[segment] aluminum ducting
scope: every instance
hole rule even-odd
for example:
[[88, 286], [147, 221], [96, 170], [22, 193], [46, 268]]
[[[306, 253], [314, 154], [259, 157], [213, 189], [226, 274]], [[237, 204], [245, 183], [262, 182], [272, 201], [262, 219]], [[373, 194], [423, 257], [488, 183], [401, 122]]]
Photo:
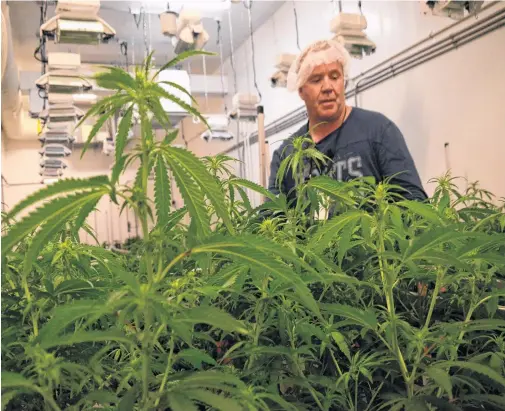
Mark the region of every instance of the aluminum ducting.
[[3, 130], [8, 138], [14, 138], [21, 133], [21, 115], [22, 103], [20, 87], [19, 75], [16, 63], [15, 63], [11, 28], [9, 16], [9, 8], [3, 1], [1, 6], [2, 14], [2, 78], [1, 82], [2, 90], [2, 108], [1, 117], [2, 121], [1, 126]]

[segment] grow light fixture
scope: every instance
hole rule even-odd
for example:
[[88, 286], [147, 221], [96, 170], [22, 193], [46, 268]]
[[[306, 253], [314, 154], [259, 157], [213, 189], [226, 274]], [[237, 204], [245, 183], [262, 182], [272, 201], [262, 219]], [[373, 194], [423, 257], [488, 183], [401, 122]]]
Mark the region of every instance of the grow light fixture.
[[228, 131], [228, 118], [224, 115], [207, 115], [206, 119], [209, 126], [209, 129], [202, 133], [201, 136], [202, 139], [208, 142], [212, 140], [216, 140], [227, 141], [233, 139], [233, 135]]
[[335, 35], [334, 39], [342, 44], [348, 51], [352, 57], [360, 59], [365, 55], [369, 55], [375, 52], [376, 46], [374, 42], [369, 39], [364, 31], [367, 27], [367, 22], [365, 16], [361, 14], [344, 13], [340, 13], [333, 18], [330, 24], [330, 31], [334, 33]]
[[78, 76], [75, 71], [61, 70], [51, 71], [41, 76], [36, 82], [36, 84], [39, 89], [43, 89], [50, 93], [63, 94], [72, 94], [90, 90], [92, 89], [91, 83], [87, 80]]
[[238, 93], [233, 96], [232, 101], [232, 109], [228, 115], [230, 119], [241, 119], [245, 120], [256, 121], [257, 115], [257, 111], [256, 107], [259, 102], [259, 97], [255, 94]]
[[278, 69], [270, 78], [271, 86], [274, 87], [287, 87], [287, 75], [292, 64], [296, 58], [296, 55], [290, 54], [281, 54], [277, 56], [277, 63], [275, 67]]
[[100, 0], [58, 0], [57, 3], [55, 12], [56, 14], [69, 13], [74, 13], [84, 15], [89, 15], [93, 16], [97, 15], [100, 9]]
[[48, 53], [48, 67], [49, 71], [60, 70], [65, 70], [76, 71], [80, 68], [81, 64], [81, 58], [80, 54], [76, 53], [50, 52], [52, 53]]
[[483, 1], [472, 1], [450, 0], [444, 1], [427, 1], [426, 4], [431, 10], [432, 14], [438, 16], [447, 17], [455, 20], [459, 20], [463, 18], [465, 14], [465, 11], [470, 14], [478, 12], [482, 6]]
[[60, 168], [51, 168], [41, 167], [40, 172], [39, 170], [39, 175], [46, 177], [61, 177], [63, 174], [63, 170]]
[[48, 169], [64, 169], [68, 167], [67, 163], [64, 160], [56, 158], [43, 158], [40, 162], [39, 164], [41, 168]]
[[43, 133], [39, 139], [40, 142], [44, 144], [57, 144], [64, 145], [72, 143], [75, 141], [75, 137], [69, 133], [64, 131], [52, 130], [48, 130], [47, 132]]
[[100, 0], [68, 0], [64, 1], [59, 1], [56, 10], [57, 15], [50, 19], [40, 27], [40, 36], [44, 35], [55, 40], [58, 43], [85, 44], [98, 44], [101, 42], [106, 42], [115, 35], [115, 31], [111, 26], [98, 16], [100, 5]]
[[201, 137], [204, 141], [208, 142], [212, 140], [228, 141], [233, 139], [233, 135], [230, 132], [226, 131], [219, 131], [207, 130], [203, 133], [202, 133]]
[[53, 143], [51, 144], [47, 144], [43, 146], [41, 150], [39, 150], [39, 154], [42, 156], [51, 157], [66, 157], [70, 155], [71, 154], [71, 150], [67, 147], [61, 144], [57, 144]]
[[82, 110], [79, 109], [73, 105], [69, 104], [55, 104], [44, 110], [39, 113], [39, 119], [53, 123], [66, 122], [74, 122], [83, 117], [84, 114]]
[[[182, 10], [178, 17], [176, 24], [176, 33], [172, 38], [172, 42], [175, 54], [179, 54], [191, 50], [202, 50], [209, 39], [209, 35], [205, 30], [202, 23], [200, 13], [192, 10]], [[162, 27], [162, 31], [173, 32], [173, 26], [169, 26], [167, 27]]]

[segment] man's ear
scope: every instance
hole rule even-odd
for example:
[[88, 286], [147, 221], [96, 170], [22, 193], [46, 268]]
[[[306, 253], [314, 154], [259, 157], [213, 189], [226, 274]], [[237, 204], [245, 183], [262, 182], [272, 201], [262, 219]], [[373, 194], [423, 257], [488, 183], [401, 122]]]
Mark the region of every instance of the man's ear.
[[303, 92], [303, 88], [301, 86], [298, 90], [299, 97], [304, 101], [305, 101], [305, 100]]

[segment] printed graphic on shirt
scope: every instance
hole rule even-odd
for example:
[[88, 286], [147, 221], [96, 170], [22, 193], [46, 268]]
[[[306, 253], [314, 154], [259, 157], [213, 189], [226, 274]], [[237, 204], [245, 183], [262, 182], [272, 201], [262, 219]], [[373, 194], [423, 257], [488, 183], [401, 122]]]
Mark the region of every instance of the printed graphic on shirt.
[[362, 169], [363, 166], [362, 157], [358, 155], [352, 155], [345, 159], [340, 159], [330, 162], [320, 170], [312, 161], [305, 165], [304, 176], [306, 180], [321, 175], [327, 175], [339, 181], [346, 181], [352, 178], [359, 178], [364, 176]]

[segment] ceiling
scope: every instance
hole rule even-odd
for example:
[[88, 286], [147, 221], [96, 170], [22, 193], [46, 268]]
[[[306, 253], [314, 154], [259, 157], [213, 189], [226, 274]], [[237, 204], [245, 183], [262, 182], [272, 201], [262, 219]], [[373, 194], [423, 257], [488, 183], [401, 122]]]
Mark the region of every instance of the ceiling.
[[[97, 46], [83, 45], [68, 45], [54, 44], [50, 40], [47, 44], [47, 51], [80, 52], [82, 63], [117, 64], [125, 64], [125, 59], [120, 50], [120, 42], [127, 41], [129, 62], [139, 64], [145, 56], [145, 38], [154, 52], [155, 63], [162, 64], [174, 56], [171, 41], [161, 33], [160, 21], [157, 14], [145, 14], [145, 30], [143, 22], [136, 23], [134, 17], [130, 12], [130, 8], [139, 10], [139, 5], [148, 4], [137, 1], [102, 1], [99, 15], [116, 30], [116, 36], [109, 43]], [[38, 71], [41, 64], [32, 56], [39, 42], [38, 35], [40, 24], [40, 2], [32, 1], [9, 1], [10, 14], [16, 60], [20, 71]], [[233, 34], [233, 47], [238, 48], [247, 38], [249, 34], [248, 8], [243, 4], [232, 4], [230, 9]], [[253, 30], [260, 27], [285, 1], [262, 1], [256, 0], [252, 4], [251, 11]], [[211, 38], [204, 49], [217, 53], [219, 49], [217, 42], [217, 23], [215, 19], [204, 17], [203, 23]], [[222, 15], [221, 30], [223, 45], [223, 60], [230, 56], [230, 28], [228, 22], [228, 11]], [[219, 56], [206, 57], [206, 72], [215, 72], [219, 67], [220, 60]], [[201, 58], [194, 58], [191, 64], [191, 71], [195, 73], [203, 73], [203, 62]], [[47, 19], [54, 16], [55, 4], [47, 6]], [[167, 2], [157, 2], [157, 8]], [[223, 0], [206, 0], [206, 2], [218, 2]], [[191, 4], [191, 0], [184, 3]], [[144, 39], [144, 32], [148, 33]]]

